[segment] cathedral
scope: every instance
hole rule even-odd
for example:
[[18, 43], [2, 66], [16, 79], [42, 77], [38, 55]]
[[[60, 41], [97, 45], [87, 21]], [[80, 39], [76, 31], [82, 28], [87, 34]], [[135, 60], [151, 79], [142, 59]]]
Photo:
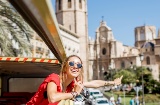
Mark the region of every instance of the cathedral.
[[[160, 30], [158, 33], [158, 37], [156, 37], [156, 27], [154, 26], [146, 26], [146, 25], [138, 27], [135, 27], [134, 31], [135, 39], [135, 46], [133, 47], [125, 45], [115, 39], [111, 28], [107, 25], [105, 21], [101, 21], [99, 26], [96, 31], [96, 39], [94, 40], [90, 39], [89, 44], [89, 51], [90, 55], [89, 59], [90, 69], [89, 69], [92, 75], [89, 79], [103, 79], [103, 75], [105, 71], [112, 70], [116, 70], [124, 68], [131, 68], [141, 66], [145, 67], [151, 70], [154, 79], [158, 80], [159, 82], [159, 75], [160, 55]], [[141, 57], [142, 53], [144, 58], [145, 59], [141, 60]]]

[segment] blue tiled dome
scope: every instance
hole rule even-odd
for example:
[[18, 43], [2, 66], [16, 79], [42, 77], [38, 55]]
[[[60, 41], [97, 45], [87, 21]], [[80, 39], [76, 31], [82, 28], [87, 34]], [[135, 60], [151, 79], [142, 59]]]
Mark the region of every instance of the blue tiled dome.
[[154, 48], [154, 44], [151, 42], [146, 42], [140, 47], [143, 48]]

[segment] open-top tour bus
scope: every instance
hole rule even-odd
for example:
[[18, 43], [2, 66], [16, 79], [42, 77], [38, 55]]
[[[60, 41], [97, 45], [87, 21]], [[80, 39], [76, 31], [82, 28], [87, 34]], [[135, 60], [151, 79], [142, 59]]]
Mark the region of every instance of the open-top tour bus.
[[38, 58], [22, 57], [7, 57], [1, 56], [0, 59], [0, 78], [1, 76], [0, 83], [0, 88], [1, 92], [0, 103], [2, 105], [16, 105], [25, 104], [31, 97], [37, 89], [39, 85], [47, 75], [53, 72], [58, 73], [59, 73], [62, 61], [66, 57], [64, 49], [61, 41], [58, 24], [55, 15], [52, 5], [51, 0], [8, 0], [8, 1], [24, 19], [34, 30], [42, 39], [57, 59]]

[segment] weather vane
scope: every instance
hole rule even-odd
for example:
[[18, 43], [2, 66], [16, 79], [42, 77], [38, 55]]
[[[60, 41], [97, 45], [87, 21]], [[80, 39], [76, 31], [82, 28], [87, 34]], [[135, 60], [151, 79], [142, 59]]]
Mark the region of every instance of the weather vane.
[[103, 23], [104, 16], [102, 16], [102, 21]]

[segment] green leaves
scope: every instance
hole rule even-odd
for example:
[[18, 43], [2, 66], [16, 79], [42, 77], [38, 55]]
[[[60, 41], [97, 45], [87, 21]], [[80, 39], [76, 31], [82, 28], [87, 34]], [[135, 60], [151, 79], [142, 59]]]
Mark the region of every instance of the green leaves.
[[18, 56], [26, 54], [26, 55], [30, 55], [31, 53], [31, 49], [30, 40], [32, 36], [31, 34], [32, 34], [31, 28], [29, 26], [24, 20], [18, 13], [7, 1], [3, 0], [4, 1], [0, 1], [0, 46], [2, 53], [3, 51], [3, 56]]
[[136, 80], [136, 75], [133, 73], [129, 71], [125, 70], [121, 70], [115, 74], [114, 77], [114, 78], [121, 77], [119, 76], [123, 75], [122, 82], [124, 84], [134, 83]]

